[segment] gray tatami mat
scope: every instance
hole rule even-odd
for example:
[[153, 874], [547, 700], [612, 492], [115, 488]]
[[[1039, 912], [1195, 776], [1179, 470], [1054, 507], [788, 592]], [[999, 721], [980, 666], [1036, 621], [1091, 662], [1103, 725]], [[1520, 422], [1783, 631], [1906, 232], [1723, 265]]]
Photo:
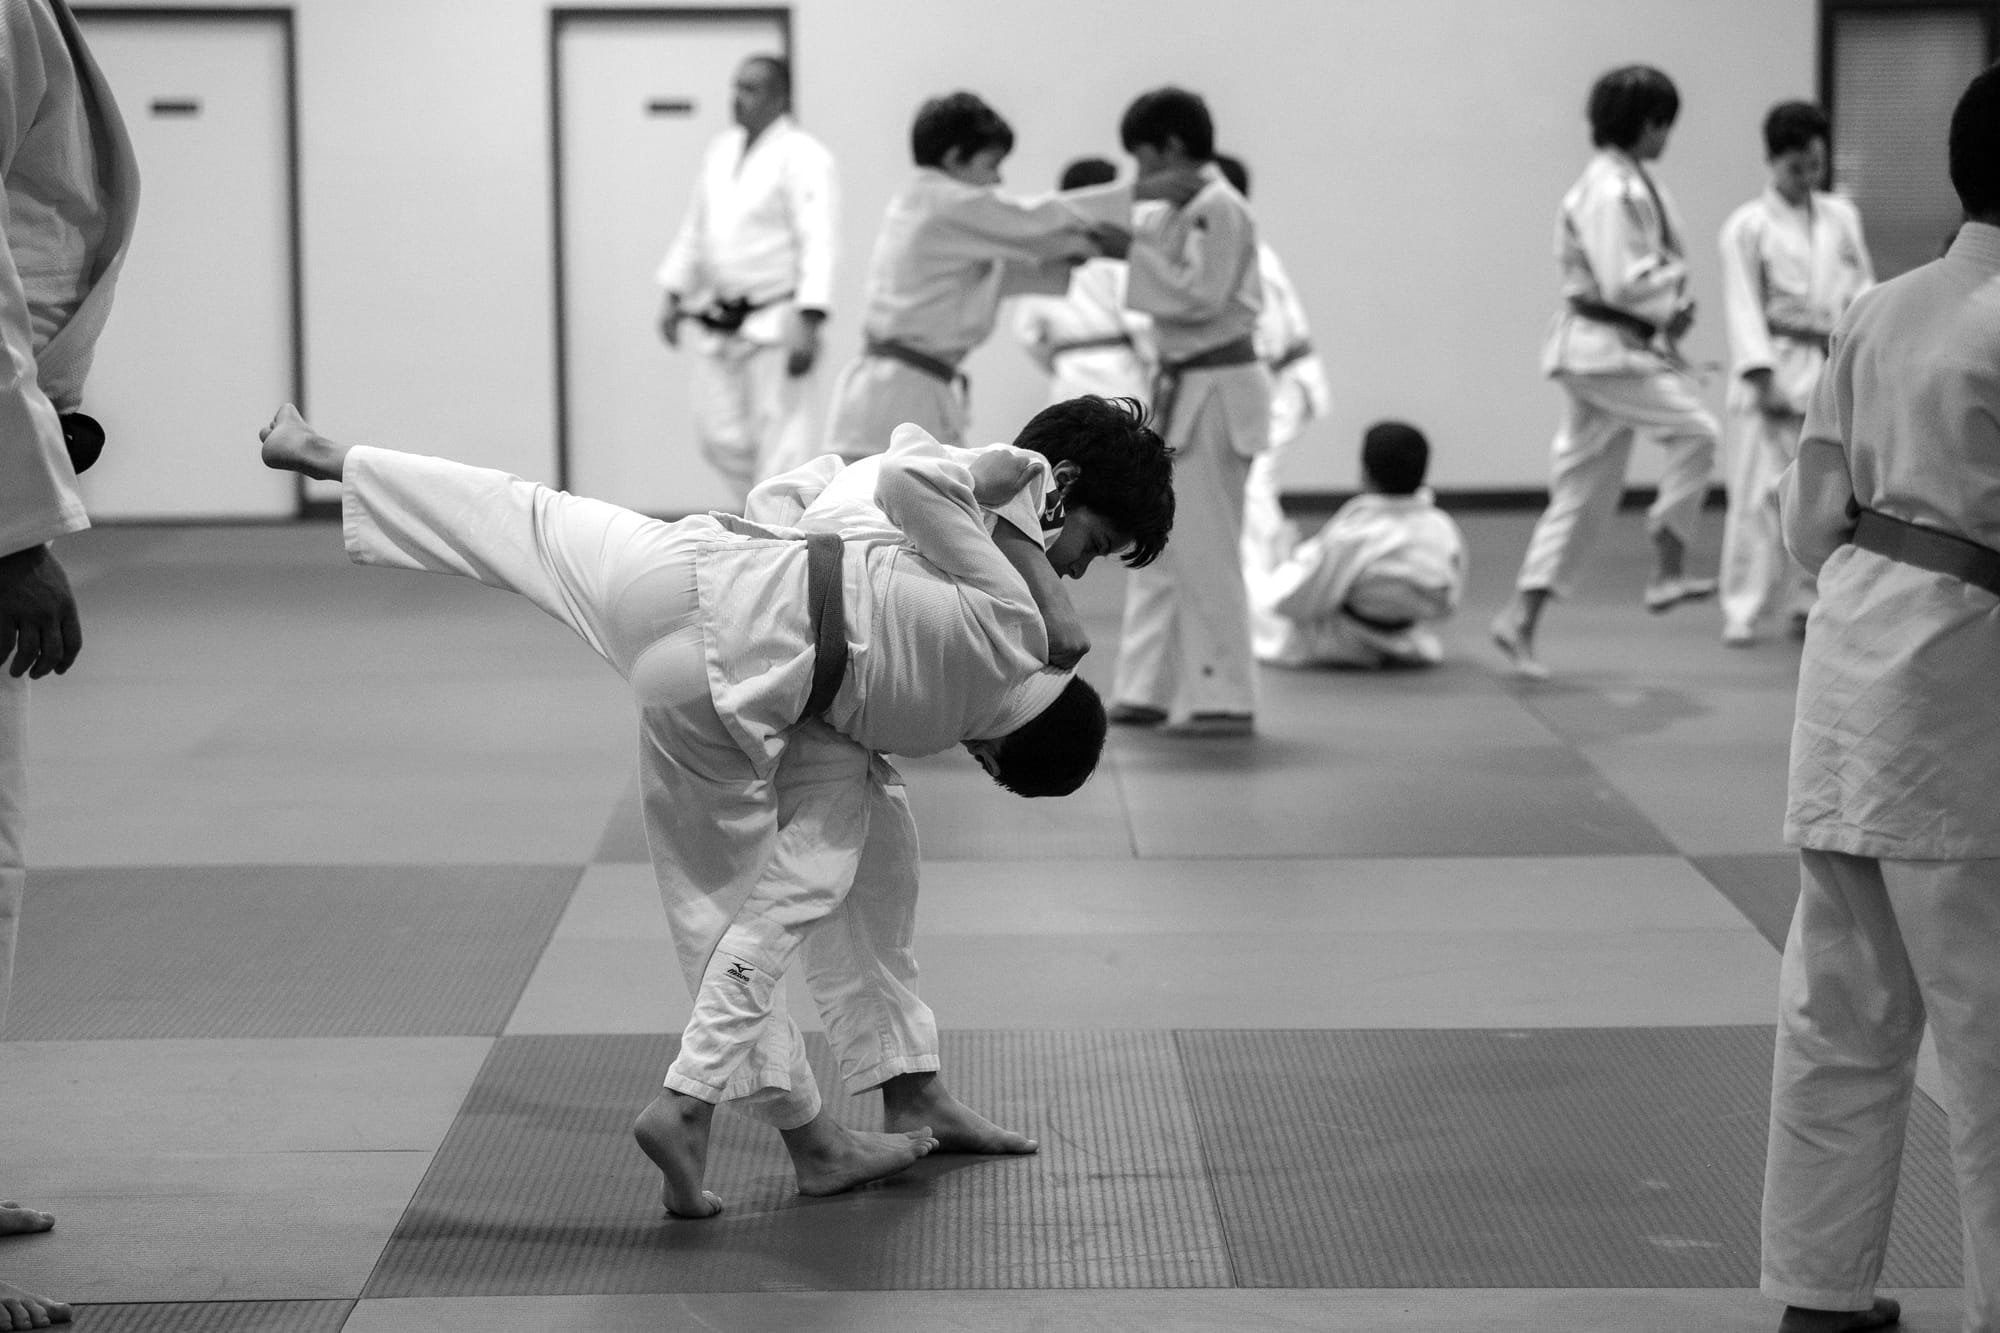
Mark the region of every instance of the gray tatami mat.
[[1800, 890], [1799, 857], [1794, 853], [1759, 855], [1699, 856], [1688, 859], [1716, 889], [1729, 899], [1774, 947], [1782, 952]]
[[[1768, 1027], [1458, 1031], [1186, 1031], [1178, 1036], [1240, 1285], [1328, 1287], [1755, 1287], [1772, 1034]], [[1941, 1112], [1917, 1098], [1883, 1284], [1944, 1287], [1959, 1284], [1959, 1222]]]
[[501, 1031], [580, 876], [579, 866], [181, 866], [31, 871], [6, 1036], [18, 1040], [127, 1038], [490, 1035]]
[[[662, 1217], [659, 1178], [629, 1138], [631, 1119], [658, 1086], [675, 1041], [647, 1036], [520, 1036], [501, 1039], [368, 1285], [365, 1297], [638, 1292], [1228, 1286], [1222, 1238], [1203, 1173], [1194, 1121], [1169, 1033], [948, 1033], [942, 1046], [947, 1079], [966, 1101], [1043, 1141], [1038, 1156], [1002, 1159], [938, 1155], [877, 1186], [822, 1200], [800, 1197], [776, 1133], [725, 1111], [716, 1118], [707, 1182], [727, 1203], [722, 1216], [698, 1223]], [[841, 1096], [821, 1037], [809, 1034], [821, 1087], [836, 1118], [859, 1129], [879, 1126], [879, 1098]]]
[[339, 1333], [355, 1303], [344, 1301], [260, 1301], [171, 1304], [125, 1304], [76, 1307], [71, 1327], [79, 1333]]

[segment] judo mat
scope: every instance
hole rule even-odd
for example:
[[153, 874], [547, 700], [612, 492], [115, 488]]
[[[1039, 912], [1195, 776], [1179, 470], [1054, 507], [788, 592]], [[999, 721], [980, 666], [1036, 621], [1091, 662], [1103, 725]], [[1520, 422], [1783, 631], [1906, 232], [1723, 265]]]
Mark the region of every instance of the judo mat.
[[14, 1040], [69, 1040], [114, 1038], [403, 1036], [497, 1034], [504, 1025], [582, 872], [577, 866], [476, 865], [472, 866], [230, 866], [62, 869], [31, 872], [6, 1038]]
[[154, 1303], [115, 1304], [78, 1307], [69, 1327], [80, 1333], [339, 1333], [353, 1308], [354, 1301], [260, 1301], [162, 1304]]
[[[964, 1099], [1042, 1141], [1040, 1155], [1009, 1159], [938, 1155], [879, 1185], [828, 1200], [798, 1197], [776, 1134], [727, 1113], [717, 1116], [708, 1180], [727, 1210], [708, 1223], [661, 1218], [658, 1178], [631, 1143], [629, 1125], [673, 1055], [673, 1040], [634, 1036], [522, 1036], [500, 1040], [369, 1282], [364, 1297], [731, 1291], [1165, 1287], [1480, 1288], [1754, 1288], [1771, 1032], [1757, 1027], [1500, 1031], [953, 1032], [946, 1036], [943, 1064]], [[1884, 1282], [1893, 1286], [1956, 1286], [1958, 1219], [1940, 1112], [1918, 1098]], [[879, 1127], [879, 1100], [833, 1093], [827, 1103], [844, 1123]], [[809, 1034], [823, 1090], [835, 1087], [822, 1038]]]
[[1800, 890], [1800, 862], [1796, 853], [1763, 855], [1702, 856], [1690, 858], [1692, 864], [1755, 925], [1759, 932], [1782, 953]]

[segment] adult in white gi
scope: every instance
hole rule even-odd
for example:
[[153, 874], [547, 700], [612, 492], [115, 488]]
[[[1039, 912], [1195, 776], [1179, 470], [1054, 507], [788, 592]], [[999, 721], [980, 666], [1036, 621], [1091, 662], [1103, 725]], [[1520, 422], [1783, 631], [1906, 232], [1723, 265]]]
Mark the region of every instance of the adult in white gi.
[[1787, 547], [1819, 580], [1801, 665], [1784, 832], [1801, 850], [1801, 892], [1783, 955], [1763, 1217], [1762, 1291], [1788, 1304], [1783, 1333], [1886, 1327], [1896, 1308], [1873, 1295], [1887, 1240], [1921, 1038], [1928, 1020], [1937, 1050], [1964, 1230], [1965, 1330], [2000, 1331], [2000, 875], [2000, 713], [1990, 697], [2000, 666], [2000, 240], [2000, 67], [1974, 79], [1950, 122], [1950, 172], [1969, 219], [1944, 257], [1860, 295], [1833, 334], [1830, 358], [1808, 407], [1798, 457], [1780, 484]]
[[[654, 864], [695, 1009], [666, 1084], [678, 1101], [673, 1124], [641, 1122], [639, 1140], [667, 1176], [667, 1206], [695, 1217], [715, 1211], [701, 1187], [707, 1117], [724, 1098], [785, 1133], [804, 1193], [832, 1193], [905, 1166], [934, 1141], [928, 1133], [857, 1136], [824, 1116], [798, 1033], [777, 998], [777, 986], [812, 927], [840, 905], [854, 879], [867, 827], [871, 750], [922, 755], [964, 742], [999, 781], [1024, 794], [1063, 794], [1083, 781], [1102, 741], [1102, 712], [1087, 684], [1046, 668], [1044, 627], [1026, 586], [999, 554], [979, 517], [977, 496], [1020, 486], [1018, 460], [987, 473], [928, 456], [884, 465], [875, 499], [894, 526], [883, 534], [833, 545], [818, 592], [803, 532], [709, 515], [668, 523], [447, 460], [333, 445], [286, 409], [265, 433], [269, 464], [342, 481], [347, 549], [356, 562], [458, 574], [522, 594], [572, 629], [631, 682], [640, 708], [642, 798]], [[845, 617], [837, 690], [822, 674], [831, 649], [813, 602], [828, 591]]]
[[[0, 178], [6, 193], [0, 221], [0, 335], [6, 353], [0, 389], [0, 653], [12, 662], [0, 679], [0, 1028], [4, 1025], [25, 882], [24, 817], [30, 679], [67, 671], [82, 647], [76, 603], [50, 541], [89, 526], [65, 438], [88, 428], [64, 415], [76, 413], [136, 214], [139, 184], [132, 149], [114, 99], [63, 0], [0, 0]], [[69, 1307], [0, 1281], [0, 1329], [25, 1329], [69, 1320]], [[47, 1213], [0, 1202], [0, 1236], [47, 1230], [54, 1223]]]
[[1761, 196], [1732, 212], [1720, 234], [1724, 304], [1731, 354], [1726, 463], [1728, 497], [1719, 574], [1724, 643], [1752, 645], [1769, 618], [1785, 613], [1800, 633], [1813, 595], [1812, 582], [1784, 551], [1777, 504], [1777, 480], [1796, 454], [1805, 407], [1825, 361], [1828, 333], [1854, 297], [1874, 283], [1858, 211], [1849, 200], [1819, 190], [1825, 178], [1830, 127], [1826, 114], [1813, 103], [1792, 101], [1772, 107], [1762, 126], [1771, 183]]
[[[1291, 635], [1287, 622], [1255, 593], [1260, 580], [1268, 581], [1290, 557], [1301, 540], [1297, 526], [1284, 517], [1280, 495], [1284, 452], [1312, 420], [1328, 415], [1332, 404], [1325, 368], [1312, 343], [1310, 328], [1299, 293], [1273, 246], [1260, 239], [1257, 256], [1263, 301], [1254, 338], [1256, 350], [1272, 378], [1270, 446], [1252, 461], [1245, 487], [1241, 558], [1244, 577], [1251, 587], [1250, 609], [1253, 651], [1260, 660], [1275, 661], [1290, 655], [1282, 646]], [[1250, 197], [1250, 172], [1242, 160], [1224, 153], [1215, 160], [1227, 180], [1247, 201]]]
[[1663, 153], [1679, 110], [1678, 92], [1667, 75], [1647, 65], [1615, 68], [1597, 81], [1588, 102], [1588, 115], [1597, 152], [1562, 202], [1555, 234], [1564, 301], [1544, 346], [1543, 371], [1558, 381], [1568, 400], [1554, 442], [1550, 502], [1534, 529], [1511, 599], [1492, 624], [1493, 641], [1518, 674], [1536, 679], [1548, 674], [1535, 651], [1536, 632], [1549, 600], [1568, 592], [1618, 504], [1635, 434], [1660, 442], [1668, 460], [1646, 520], [1655, 558], [1643, 601], [1655, 613], [1715, 593], [1715, 581], [1687, 577], [1683, 567], [1711, 475], [1719, 428], [1673, 345], [1694, 318], [1679, 222], [1671, 202], [1645, 169]]
[[812, 447], [808, 408], [814, 369], [820, 354], [820, 327], [829, 310], [837, 244], [835, 163], [829, 151], [790, 117], [790, 65], [780, 57], [759, 54], [744, 61], [734, 77], [732, 108], [736, 126], [715, 138], [706, 152], [683, 222], [658, 272], [665, 294], [659, 329], [668, 345], [678, 346], [685, 331], [694, 354], [689, 381], [701, 451], [735, 489], [739, 503], [757, 480], [804, 461]]
[[1175, 454], [1176, 538], [1157, 564], [1133, 572], [1127, 590], [1112, 718], [1131, 725], [1159, 725], [1175, 736], [1242, 736], [1253, 732], [1256, 696], [1247, 595], [1239, 562], [1245, 482], [1252, 460], [1270, 441], [1270, 383], [1253, 338], [1262, 304], [1255, 225], [1250, 210], [1213, 162], [1214, 126], [1204, 100], [1187, 90], [1169, 87], [1143, 94], [1128, 107], [1121, 124], [1121, 140], [1144, 180], [1187, 172], [1198, 190], [1176, 208], [1151, 203], [1136, 216], [1133, 233], [1100, 228], [1099, 241], [1129, 261], [1128, 303], [1153, 318], [1161, 378], [1153, 403], [1159, 429]]
[[[1126, 304], [1127, 266], [1123, 261], [1100, 256], [1086, 260], [1072, 271], [1065, 295], [1025, 295], [1014, 300], [1013, 330], [1017, 338], [1050, 378], [1050, 404], [1088, 395], [1110, 399], [1129, 398], [1143, 406], [1150, 400], [1152, 362], [1150, 319]], [[1116, 178], [1116, 166], [1103, 158], [1084, 158], [1067, 165], [1060, 179], [1060, 189], [1073, 190], [1110, 183]]]
[[1258, 660], [1279, 666], [1408, 667], [1435, 665], [1443, 659], [1443, 644], [1430, 625], [1455, 611], [1465, 578], [1465, 545], [1456, 523], [1438, 507], [1424, 482], [1429, 453], [1428, 443], [1417, 429], [1402, 422], [1380, 422], [1368, 428], [1361, 453], [1365, 488], [1267, 574], [1246, 570], [1253, 610], [1263, 612], [1279, 629], [1272, 641], [1259, 641]]
[[[947, 445], [963, 445], [968, 416], [967, 382], [958, 364], [993, 332], [1002, 298], [1029, 293], [1060, 294], [1067, 290], [1071, 269], [1096, 252], [1088, 236], [1089, 215], [1076, 199], [1057, 195], [1022, 200], [998, 193], [1001, 163], [1013, 147], [1012, 127], [976, 95], [963, 91], [924, 102], [911, 131], [917, 174], [890, 202], [874, 247], [864, 301], [862, 354], [844, 369], [834, 388], [825, 449], [850, 460], [882, 452], [898, 424], [913, 422]], [[1095, 193], [1122, 208], [1130, 197], [1114, 185]]]

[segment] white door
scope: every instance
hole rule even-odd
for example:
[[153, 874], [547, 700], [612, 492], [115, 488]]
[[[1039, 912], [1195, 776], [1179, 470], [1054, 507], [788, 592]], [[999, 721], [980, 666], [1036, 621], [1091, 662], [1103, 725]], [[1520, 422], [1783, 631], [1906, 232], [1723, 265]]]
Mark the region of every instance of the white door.
[[785, 29], [778, 14], [559, 13], [556, 34], [562, 366], [565, 485], [576, 492], [652, 513], [676, 515], [734, 505], [734, 497], [699, 453], [690, 424], [686, 356], [665, 346], [655, 327], [662, 295], [654, 276], [680, 222], [706, 144], [731, 124], [730, 89], [735, 69], [749, 54], [785, 54]]
[[296, 396], [287, 38], [285, 20], [273, 15], [125, 17], [98, 12], [80, 18], [90, 47], [110, 84], [134, 142], [141, 178], [140, 212], [108, 324], [85, 390], [84, 409], [104, 424], [108, 440], [100, 462], [81, 479], [86, 506], [95, 518], [195, 519], [291, 516], [299, 506], [296, 480], [258, 465], [256, 433], [278, 403]]

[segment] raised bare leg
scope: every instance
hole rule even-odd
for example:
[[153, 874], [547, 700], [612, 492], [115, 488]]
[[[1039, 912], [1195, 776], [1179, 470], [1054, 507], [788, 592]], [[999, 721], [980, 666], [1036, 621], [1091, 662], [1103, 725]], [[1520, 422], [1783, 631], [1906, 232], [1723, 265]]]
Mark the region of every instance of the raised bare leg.
[[819, 1196], [835, 1194], [902, 1171], [937, 1147], [937, 1140], [927, 1125], [896, 1133], [877, 1133], [848, 1129], [823, 1110], [814, 1119], [796, 1129], [781, 1131], [791, 1157], [801, 1194]]
[[662, 1204], [668, 1213], [677, 1217], [697, 1219], [713, 1216], [723, 1210], [720, 1197], [702, 1188], [708, 1142], [715, 1105], [670, 1089], [664, 1091], [639, 1114], [632, 1131], [639, 1146], [663, 1174]]
[[292, 404], [287, 403], [280, 408], [268, 425], [259, 432], [263, 463], [273, 469], [293, 471], [315, 479], [336, 481], [341, 479], [348, 448], [329, 440], [315, 432]]
[[999, 1127], [958, 1100], [945, 1086], [935, 1072], [914, 1072], [891, 1077], [882, 1086], [886, 1130], [898, 1132], [927, 1127], [936, 1139], [936, 1151], [1001, 1155], [1033, 1154], [1038, 1150], [1038, 1142], [1017, 1132]]
[[1788, 1306], [1780, 1321], [1780, 1333], [1856, 1333], [1892, 1327], [1900, 1322], [1900, 1304], [1893, 1299], [1877, 1297], [1870, 1309], [1861, 1311], [1829, 1311]]
[[1526, 679], [1545, 679], [1549, 672], [1536, 655], [1534, 641], [1539, 622], [1551, 594], [1548, 588], [1518, 589], [1492, 623], [1490, 630], [1494, 644], [1509, 663], [1516, 675]]

